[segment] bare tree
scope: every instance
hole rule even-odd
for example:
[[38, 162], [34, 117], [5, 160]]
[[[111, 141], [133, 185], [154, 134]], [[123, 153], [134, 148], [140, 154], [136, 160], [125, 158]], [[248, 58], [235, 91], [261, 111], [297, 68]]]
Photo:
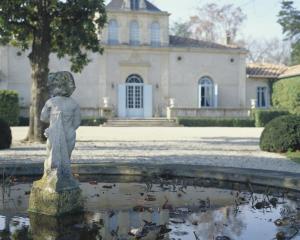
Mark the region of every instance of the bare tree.
[[289, 65], [291, 61], [291, 44], [288, 42], [275, 37], [267, 40], [262, 40], [248, 39], [246, 43], [245, 44], [245, 48], [249, 49], [248, 60], [250, 62], [264, 62], [276, 64], [282, 64]]
[[192, 37], [198, 39], [217, 42], [224, 42], [224, 38], [232, 43], [235, 43], [237, 39], [238, 33], [243, 23], [246, 18], [246, 16], [240, 7], [236, 7], [232, 4], [220, 6], [214, 3], [210, 3], [198, 8], [198, 11], [197, 15], [190, 17], [189, 23], [190, 27], [189, 29], [192, 33]]

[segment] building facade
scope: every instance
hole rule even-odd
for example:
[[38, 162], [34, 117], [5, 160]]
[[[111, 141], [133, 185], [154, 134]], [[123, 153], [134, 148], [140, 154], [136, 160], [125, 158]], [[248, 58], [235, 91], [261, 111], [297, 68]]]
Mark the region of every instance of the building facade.
[[[107, 6], [108, 22], [100, 37], [104, 48], [103, 55], [90, 53], [89, 56], [92, 61], [80, 74], [74, 74], [77, 88], [73, 96], [80, 105], [84, 116], [100, 116], [103, 109], [110, 109], [114, 117], [123, 118], [140, 118], [165, 117], [167, 113], [167, 108], [170, 104], [174, 107], [200, 109], [241, 109], [250, 108], [252, 98], [256, 99], [258, 84], [263, 83], [251, 84], [246, 75], [246, 62], [247, 50], [238, 47], [172, 36], [169, 35], [169, 13], [161, 10], [146, 0], [112, 0]], [[30, 90], [31, 86], [30, 67], [26, 52], [20, 55], [18, 49], [9, 46], [0, 48], [0, 89], [12, 89], [19, 92], [21, 105], [26, 112], [30, 104]], [[51, 55], [50, 66], [50, 71], [70, 71], [70, 64], [66, 58], [58, 60], [55, 55]]]

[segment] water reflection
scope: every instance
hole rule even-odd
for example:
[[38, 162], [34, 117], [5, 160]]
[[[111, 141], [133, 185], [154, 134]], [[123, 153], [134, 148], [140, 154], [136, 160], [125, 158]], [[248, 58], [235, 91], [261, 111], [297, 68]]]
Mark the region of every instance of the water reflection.
[[[15, 239], [21, 240], [26, 239], [49, 240], [95, 240], [102, 239], [106, 240], [145, 239], [179, 239], [183, 240], [200, 239], [215, 239], [219, 236], [226, 236], [230, 239], [260, 240], [275, 239], [276, 235], [281, 232], [288, 236], [295, 234], [295, 229], [300, 229], [300, 206], [299, 195], [290, 200], [277, 194], [277, 190], [273, 190], [272, 194], [277, 196], [277, 204], [270, 204], [271, 192], [267, 194], [256, 194], [247, 192], [240, 189], [225, 189], [210, 187], [196, 186], [192, 184], [176, 183], [160, 183], [156, 184], [142, 183], [114, 183], [110, 182], [102, 183], [95, 181], [81, 182], [86, 208], [83, 214], [55, 218], [33, 214], [28, 215], [26, 211], [28, 203], [28, 192], [31, 186], [30, 184], [14, 184], [10, 187], [9, 196], [7, 195], [0, 206], [0, 239]], [[294, 235], [293, 240], [300, 240], [300, 235]], [[277, 219], [279, 224], [273, 224]], [[258, 203], [263, 204], [260, 209]]]

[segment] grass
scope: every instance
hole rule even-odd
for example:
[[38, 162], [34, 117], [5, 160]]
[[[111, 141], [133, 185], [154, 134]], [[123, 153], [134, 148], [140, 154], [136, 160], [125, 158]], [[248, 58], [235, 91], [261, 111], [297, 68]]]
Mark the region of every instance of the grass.
[[295, 151], [297, 152], [287, 152], [285, 155], [290, 159], [294, 161], [295, 161], [295, 162], [300, 164], [300, 151]]

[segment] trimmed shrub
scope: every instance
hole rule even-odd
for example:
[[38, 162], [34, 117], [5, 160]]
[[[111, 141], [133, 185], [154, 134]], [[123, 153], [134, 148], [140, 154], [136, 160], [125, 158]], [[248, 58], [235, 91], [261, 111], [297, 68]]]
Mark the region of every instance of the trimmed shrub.
[[8, 124], [2, 119], [0, 119], [0, 149], [5, 149], [10, 148], [12, 140], [11, 130]]
[[103, 124], [108, 121], [107, 120], [106, 118], [96, 118], [90, 117], [92, 118], [86, 118], [82, 119], [81, 124], [81, 126], [98, 126]]
[[19, 122], [19, 104], [18, 93], [14, 91], [8, 90], [0, 90], [0, 118], [4, 120], [11, 126], [17, 126]]
[[177, 123], [184, 126], [193, 127], [253, 127], [255, 126], [254, 122], [255, 121], [251, 119], [227, 118], [211, 118], [191, 117], [178, 117], [177, 119]]
[[265, 151], [276, 152], [283, 152], [300, 150], [300, 116], [292, 115], [288, 115], [286, 116], [282, 116], [275, 119], [268, 123], [262, 133], [260, 140], [260, 148]]
[[258, 127], [263, 127], [267, 125], [270, 121], [280, 116], [288, 115], [289, 113], [288, 111], [282, 110], [269, 110], [257, 109], [253, 111], [253, 115], [252, 115], [255, 120], [255, 126]]
[[19, 125], [17, 126], [29, 126], [29, 118], [27, 117], [19, 117]]
[[274, 106], [275, 107], [281, 109], [286, 109], [292, 113], [295, 114], [300, 114], [300, 77], [298, 76], [299, 77], [294, 77], [283, 79], [276, 81], [273, 85], [272, 102]]

